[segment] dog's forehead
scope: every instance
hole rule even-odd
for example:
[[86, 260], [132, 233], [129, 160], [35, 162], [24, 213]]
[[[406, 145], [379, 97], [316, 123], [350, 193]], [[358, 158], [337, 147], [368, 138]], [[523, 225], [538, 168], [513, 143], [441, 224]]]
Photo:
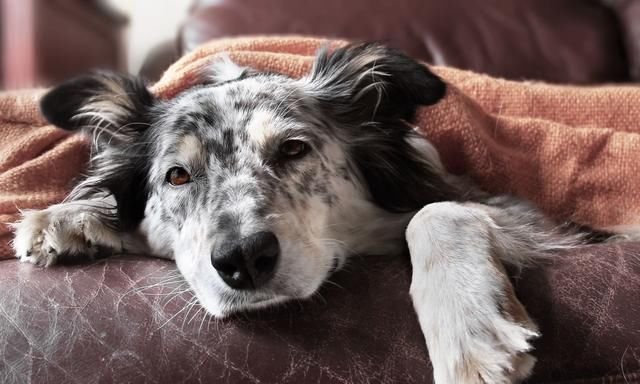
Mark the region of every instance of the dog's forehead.
[[203, 86], [188, 90], [175, 99], [167, 103], [163, 109], [160, 121], [161, 143], [161, 153], [186, 153], [190, 151], [207, 152], [237, 152], [236, 148], [265, 146], [269, 144], [269, 139], [285, 129], [292, 130], [296, 125], [289, 114], [291, 105], [300, 99], [300, 91], [291, 79], [277, 76], [258, 76], [217, 85]]
[[203, 134], [211, 134], [212, 138], [221, 138], [220, 133], [229, 130], [244, 137], [256, 127], [260, 132], [259, 138], [263, 137], [265, 127], [270, 123], [276, 123], [277, 117], [284, 117], [288, 109], [289, 101], [294, 99], [298, 91], [290, 79], [280, 76], [268, 76], [264, 75], [220, 84], [194, 88], [185, 92], [166, 106], [163, 115], [164, 126], [175, 132]]
[[297, 89], [289, 78], [275, 76], [256, 76], [245, 79], [230, 81], [220, 84], [216, 84], [194, 88], [185, 92], [177, 98], [170, 109], [170, 114], [181, 115], [197, 112], [213, 112], [222, 117], [234, 117], [240, 112], [245, 112], [260, 108], [269, 108], [276, 109], [281, 102], [294, 94]]

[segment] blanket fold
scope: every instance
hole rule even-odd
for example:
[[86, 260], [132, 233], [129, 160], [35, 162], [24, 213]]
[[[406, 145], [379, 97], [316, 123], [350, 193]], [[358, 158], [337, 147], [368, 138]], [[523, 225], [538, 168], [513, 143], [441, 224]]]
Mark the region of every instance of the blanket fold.
[[[432, 67], [448, 84], [447, 96], [436, 105], [419, 109], [415, 125], [438, 149], [448, 170], [457, 174], [467, 174], [485, 189], [497, 193], [511, 193], [530, 200], [554, 217], [600, 228], [640, 224], [640, 86], [610, 85], [598, 87], [557, 86], [540, 83], [510, 81], [450, 68]], [[62, 200], [86, 164], [88, 149], [87, 141], [47, 125], [38, 112], [37, 102], [42, 90], [0, 94], [0, 258], [13, 257], [9, 245], [11, 234], [9, 223], [16, 220], [20, 209], [37, 209]], [[346, 42], [312, 38], [275, 36], [235, 38], [212, 41], [177, 61], [151, 89], [160, 98], [170, 98], [198, 82], [198, 74], [220, 54], [227, 54], [238, 64], [297, 77], [307, 73], [313, 61], [313, 55], [321, 45], [339, 46]]]

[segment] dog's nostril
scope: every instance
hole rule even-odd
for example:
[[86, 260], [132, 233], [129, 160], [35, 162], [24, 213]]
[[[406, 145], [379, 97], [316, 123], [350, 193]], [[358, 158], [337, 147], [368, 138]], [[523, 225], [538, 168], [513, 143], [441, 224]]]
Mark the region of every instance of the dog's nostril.
[[239, 273], [239, 271], [237, 267], [232, 264], [228, 263], [218, 263], [214, 264], [214, 266], [219, 272], [229, 276], [232, 277], [236, 277]]
[[267, 272], [271, 271], [274, 269], [277, 259], [274, 257], [271, 257], [263, 256], [256, 259], [255, 264], [254, 263], [256, 271]]

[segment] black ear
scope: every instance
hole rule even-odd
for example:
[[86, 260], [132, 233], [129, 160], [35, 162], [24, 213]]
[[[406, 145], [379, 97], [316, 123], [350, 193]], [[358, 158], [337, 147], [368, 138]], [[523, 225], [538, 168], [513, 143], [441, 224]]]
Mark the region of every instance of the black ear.
[[95, 73], [74, 78], [50, 90], [40, 101], [40, 108], [43, 115], [49, 122], [61, 128], [68, 130], [86, 129], [90, 134], [107, 133], [106, 138], [111, 140], [115, 137], [126, 141], [146, 128], [145, 121], [147, 112], [154, 102], [154, 98], [140, 79], [108, 72], [97, 72]]
[[315, 96], [333, 106], [333, 111], [348, 120], [364, 122], [386, 121], [390, 119], [398, 119], [411, 120], [418, 106], [434, 104], [444, 96], [446, 89], [445, 83], [424, 65], [397, 50], [373, 43], [349, 45], [331, 52], [325, 47], [318, 54], [309, 79], [310, 88]]
[[331, 52], [325, 49], [319, 53], [310, 76], [302, 80], [311, 97], [322, 112], [333, 132], [345, 143], [350, 164], [355, 167], [365, 183], [373, 201], [386, 210], [396, 212], [409, 212], [417, 210], [429, 203], [455, 198], [457, 192], [446, 181], [438, 160], [429, 159], [415, 144], [422, 140], [408, 123], [412, 119], [419, 105], [432, 105], [444, 96], [446, 89], [445, 83], [422, 64], [398, 51], [375, 44], [358, 44], [344, 47]]
[[75, 199], [88, 197], [95, 193], [107, 191], [113, 195], [117, 204], [117, 219], [114, 224], [121, 230], [128, 230], [136, 227], [143, 218], [147, 195], [146, 183], [148, 170], [149, 142], [147, 136], [150, 125], [150, 111], [155, 102], [153, 97], [140, 79], [106, 72], [102, 72], [78, 77], [68, 81], [54, 88], [44, 95], [40, 102], [41, 112], [48, 121], [61, 128], [69, 130], [81, 130], [91, 136], [95, 148], [90, 163], [87, 177], [75, 188], [71, 197]]

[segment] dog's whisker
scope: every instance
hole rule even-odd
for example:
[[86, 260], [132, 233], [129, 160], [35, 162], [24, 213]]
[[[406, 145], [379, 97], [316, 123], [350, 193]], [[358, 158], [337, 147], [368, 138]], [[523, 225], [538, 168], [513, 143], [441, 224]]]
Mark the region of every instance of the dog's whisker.
[[327, 301], [324, 297], [320, 291], [317, 291], [313, 294], [312, 299], [319, 299], [323, 304], [327, 304], [328, 303]]
[[206, 321], [210, 321], [210, 319], [211, 315], [207, 312], [205, 308], [203, 306], [203, 313], [202, 318], [200, 322], [200, 324], [198, 328], [198, 332], [197, 334], [199, 337], [206, 319]]
[[175, 284], [180, 283], [173, 289], [179, 289], [184, 286], [189, 284], [180, 276], [169, 276], [156, 283], [136, 287], [131, 291], [136, 292], [162, 287], [162, 288], [175, 285]]
[[328, 278], [328, 279], [325, 280], [324, 283], [327, 284], [334, 286], [343, 290], [345, 290], [345, 288], [337, 283]]
[[190, 308], [190, 304], [198, 300], [194, 296], [186, 305], [177, 312], [167, 319], [164, 323], [154, 330], [154, 332], [156, 332], [160, 330], [169, 323], [176, 317], [189, 308]]
[[162, 307], [163, 312], [164, 311], [170, 303], [174, 302], [174, 300], [178, 300], [178, 299], [182, 300], [185, 304], [189, 303], [189, 301], [194, 299], [197, 300], [197, 296], [193, 296], [188, 300], [187, 301], [183, 295], [189, 293], [193, 293], [192, 290], [188, 290], [184, 292], [179, 294], [174, 295], [168, 298], [164, 298], [165, 302]]
[[199, 304], [197, 309], [191, 317], [187, 322], [186, 324], [187, 326], [190, 325], [193, 320], [198, 317], [198, 316], [204, 309], [205, 308], [201, 306]]
[[[180, 329], [184, 331], [185, 324], [186, 325], [188, 325], [187, 319], [188, 319], [191, 312], [193, 308], [200, 305], [197, 299], [196, 299], [194, 300], [193, 300], [187, 304], [188, 309], [186, 313], [183, 317]], [[199, 310], [201, 307], [197, 309]]]

